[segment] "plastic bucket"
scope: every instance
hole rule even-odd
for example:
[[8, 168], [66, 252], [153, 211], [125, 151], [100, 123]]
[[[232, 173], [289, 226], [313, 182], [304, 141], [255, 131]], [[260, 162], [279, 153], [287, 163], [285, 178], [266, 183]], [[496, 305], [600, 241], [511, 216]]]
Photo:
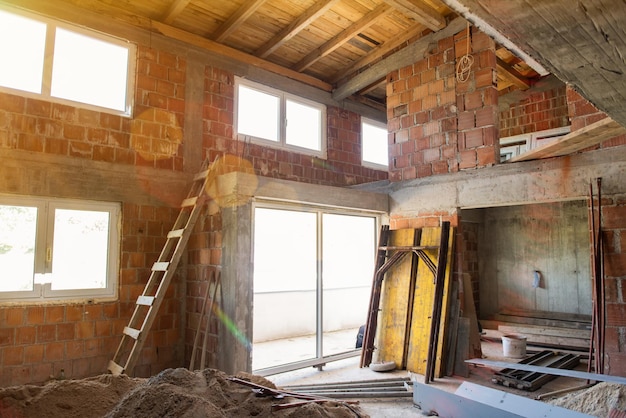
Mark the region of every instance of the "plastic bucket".
[[519, 335], [503, 335], [502, 338], [502, 343], [504, 355], [505, 357], [518, 358], [523, 358], [526, 354], [526, 337]]

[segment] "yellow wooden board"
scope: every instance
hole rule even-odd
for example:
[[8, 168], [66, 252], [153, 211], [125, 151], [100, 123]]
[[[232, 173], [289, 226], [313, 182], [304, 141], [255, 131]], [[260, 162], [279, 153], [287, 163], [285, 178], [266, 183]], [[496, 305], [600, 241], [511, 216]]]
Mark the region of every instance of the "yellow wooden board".
[[[415, 288], [413, 298], [409, 296], [411, 272], [413, 257], [409, 254], [387, 272], [384, 279], [381, 297], [381, 318], [375, 343], [376, 349], [373, 361], [394, 361], [399, 368], [405, 364], [407, 370], [425, 375], [428, 353], [435, 286], [433, 273], [422, 260], [418, 262]], [[447, 315], [450, 277], [452, 269], [452, 263], [454, 228], [450, 228], [447, 268], [445, 274], [445, 280], [438, 348], [436, 353], [435, 376], [439, 378], [442, 374], [442, 357]], [[403, 246], [413, 246], [414, 229], [391, 231], [390, 245]], [[420, 246], [440, 246], [441, 227], [422, 228]], [[438, 250], [424, 250], [435, 265], [437, 262]], [[407, 317], [411, 317], [411, 323], [407, 326]]]
[[[406, 329], [406, 320], [408, 311], [409, 285], [412, 262], [411, 254], [407, 254], [387, 272], [384, 278], [381, 293], [381, 315], [375, 345], [378, 348], [374, 351], [373, 362], [379, 362], [395, 361], [397, 368], [401, 368], [403, 363], [404, 348]], [[390, 232], [389, 246], [412, 246], [415, 229], [403, 229]]]

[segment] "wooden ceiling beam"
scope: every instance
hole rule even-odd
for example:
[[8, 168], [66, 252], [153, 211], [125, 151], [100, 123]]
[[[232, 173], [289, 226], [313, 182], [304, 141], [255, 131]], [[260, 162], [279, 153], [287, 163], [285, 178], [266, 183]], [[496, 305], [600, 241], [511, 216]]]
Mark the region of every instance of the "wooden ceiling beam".
[[176, 18], [187, 6], [191, 0], [174, 0], [167, 11], [163, 16], [161, 20], [162, 22], [167, 24], [171, 24]]
[[526, 90], [531, 87], [530, 81], [513, 67], [498, 57], [496, 63], [498, 74], [521, 90]]
[[562, 137], [507, 160], [507, 163], [562, 156], [577, 152], [617, 136], [626, 134], [626, 129], [621, 125], [609, 117], [608, 117], [572, 132]]
[[360, 95], [364, 95], [374, 90], [380, 86], [384, 84], [386, 84], [386, 77], [382, 77], [381, 79], [375, 81], [357, 92]]
[[325, 56], [331, 53], [338, 48], [364, 30], [376, 22], [376, 20], [384, 16], [394, 9], [386, 3], [383, 3], [368, 13], [362, 18], [322, 45], [311, 52], [295, 65], [291, 68], [295, 71], [301, 72]]
[[371, 84], [371, 83], [393, 71], [419, 61], [425, 57], [425, 53], [429, 50], [430, 44], [454, 35], [466, 28], [467, 23], [465, 19], [459, 17], [450, 22], [445, 28], [437, 32], [434, 32], [419, 39], [413, 43], [384, 59], [374, 64], [370, 67], [336, 88], [333, 93], [333, 99], [340, 101]]
[[322, 1], [318, 1], [303, 14], [273, 37], [263, 46], [256, 51], [255, 55], [261, 58], [265, 58], [292, 38], [331, 8], [331, 7], [340, 0], [326, 0]]
[[413, 38], [419, 36], [425, 29], [420, 25], [415, 25], [402, 37], [393, 38], [379, 45], [369, 53], [347, 67], [334, 74], [328, 81], [334, 83], [351, 74], [354, 73], [382, 57], [386, 54], [398, 47], [408, 42]]
[[212, 39], [217, 42], [221, 42], [227, 38], [257, 10], [266, 0], [254, 0], [246, 2], [220, 26], [212, 35]]
[[446, 26], [446, 20], [441, 14], [427, 5], [421, 0], [384, 0], [389, 4], [409, 17], [414, 19], [418, 23], [423, 25], [435, 32], [442, 29]]

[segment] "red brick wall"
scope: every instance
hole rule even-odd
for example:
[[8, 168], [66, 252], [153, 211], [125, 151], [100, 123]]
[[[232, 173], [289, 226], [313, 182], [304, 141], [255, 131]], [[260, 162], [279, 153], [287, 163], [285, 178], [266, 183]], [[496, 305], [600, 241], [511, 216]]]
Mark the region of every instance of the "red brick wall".
[[[178, 213], [177, 207], [188, 190], [161, 191], [158, 177], [144, 184], [145, 193], [162, 201], [161, 205], [148, 206], [130, 195], [122, 205], [119, 301], [111, 303], [9, 306], [0, 304], [0, 386], [44, 382], [50, 375], [58, 376], [62, 368], [67, 378], [81, 378], [106, 372], [106, 364], [113, 356], [134, 308], [136, 299], [143, 289], [152, 266]], [[185, 90], [189, 85], [186, 75], [187, 62], [184, 58], [154, 47], [138, 45], [134, 117], [129, 118], [0, 92], [0, 148], [49, 155], [114, 164], [110, 166], [147, 166], [164, 172], [182, 172], [185, 166], [184, 155]], [[385, 179], [388, 173], [360, 167], [360, 120], [357, 114], [334, 108], [328, 108], [328, 160], [252, 145], [247, 146], [233, 139], [234, 77], [229, 73], [207, 65], [205, 74], [202, 123], [202, 155], [193, 155], [199, 160], [228, 154], [245, 157], [257, 175], [328, 185], [343, 186]], [[188, 260], [184, 258], [146, 342], [135, 370], [135, 375], [148, 376], [168, 367], [187, 366], [198, 318], [200, 302], [210, 273], [218, 269], [221, 261], [221, 220], [219, 212], [204, 214], [188, 247]], [[75, 196], [59, 181], [58, 189], [49, 192], [59, 197]], [[209, 366], [216, 362], [216, 339], [210, 341]], [[1, 182], [0, 193], [20, 193]], [[111, 186], [106, 183], [107, 171], [103, 169], [101, 179], [104, 191]], [[162, 194], [180, 196], [176, 201], [158, 195]], [[114, 196], [125, 195], [117, 191]]]
[[500, 122], [500, 138], [505, 137], [557, 128], [569, 125], [568, 110], [566, 95], [566, 88], [564, 86], [559, 88], [532, 94], [520, 102], [511, 104], [507, 110], [500, 112], [499, 120]]
[[[605, 113], [599, 110], [572, 88], [569, 85], [566, 92], [569, 116], [571, 121], [571, 128], [572, 132], [580, 129], [588, 125], [608, 117]], [[590, 148], [593, 149], [606, 148], [623, 145], [626, 145], [626, 135], [621, 135], [605, 141], [597, 146]]]
[[390, 165], [389, 174], [391, 181], [407, 180], [495, 164], [498, 151], [497, 134], [497, 93], [495, 85], [495, 45], [490, 38], [478, 31], [472, 30], [471, 51], [474, 61], [470, 77], [466, 83], [458, 83], [455, 78], [456, 62], [467, 52], [467, 32], [463, 31], [455, 36], [440, 40], [424, 59], [412, 65], [390, 73], [387, 77], [387, 105], [388, 127], [390, 134]]
[[608, 197], [603, 195], [602, 202], [602, 225], [604, 244], [605, 291], [606, 311], [606, 342], [605, 351], [607, 356], [605, 362], [605, 373], [615, 375], [626, 376], [626, 345], [623, 337], [626, 333], [626, 238], [626, 225], [624, 221], [626, 217], [626, 195], [622, 194]]

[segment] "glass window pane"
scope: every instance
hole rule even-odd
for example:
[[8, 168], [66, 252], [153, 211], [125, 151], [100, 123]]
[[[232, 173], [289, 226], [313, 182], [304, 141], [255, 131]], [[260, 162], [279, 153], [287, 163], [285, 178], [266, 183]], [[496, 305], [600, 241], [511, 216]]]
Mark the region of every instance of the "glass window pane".
[[[317, 290], [317, 246], [316, 242], [317, 218], [316, 213], [258, 208], [255, 210], [254, 227], [254, 264], [253, 369], [264, 368], [314, 358], [317, 353], [316, 344]], [[258, 343], [281, 339], [280, 347]], [[277, 319], [281, 322], [277, 326]]]
[[251, 136], [277, 142], [279, 139], [279, 108], [280, 102], [279, 97], [255, 90], [239, 84], [238, 93], [238, 103], [237, 126], [238, 134]]
[[286, 102], [286, 144], [293, 145], [314, 150], [321, 150], [321, 109], [288, 100]]
[[35, 207], [12, 206], [0, 205], [0, 241], [0, 291], [32, 291], [34, 274], [37, 211]]
[[51, 286], [52, 290], [79, 289], [94, 289], [106, 288], [107, 272], [109, 217], [109, 212], [55, 209]]
[[128, 67], [128, 48], [106, 42], [57, 27], [55, 41], [55, 48], [51, 92], [52, 96], [95, 105], [125, 112], [126, 102]]
[[363, 161], [386, 166], [389, 164], [388, 157], [388, 150], [387, 129], [371, 124], [363, 122], [362, 125], [362, 149]]
[[37, 21], [0, 10], [0, 55], [1, 59], [0, 72], [0, 85], [11, 88], [37, 93], [41, 93], [46, 32], [46, 24]]
[[331, 355], [355, 349], [359, 327], [365, 323], [371, 290], [376, 246], [375, 218], [369, 217], [332, 214], [323, 214], [323, 221], [323, 329], [323, 355]]

